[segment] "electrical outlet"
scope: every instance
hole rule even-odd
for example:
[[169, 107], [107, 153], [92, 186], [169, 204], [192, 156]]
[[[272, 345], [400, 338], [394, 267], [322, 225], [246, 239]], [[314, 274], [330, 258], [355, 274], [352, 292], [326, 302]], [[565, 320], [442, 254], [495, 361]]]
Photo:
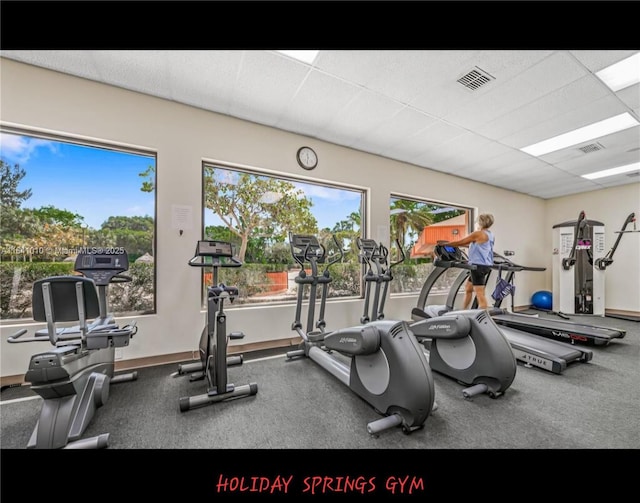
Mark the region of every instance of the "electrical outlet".
[[115, 360], [121, 360], [123, 357], [123, 352], [122, 348], [116, 348], [115, 351]]

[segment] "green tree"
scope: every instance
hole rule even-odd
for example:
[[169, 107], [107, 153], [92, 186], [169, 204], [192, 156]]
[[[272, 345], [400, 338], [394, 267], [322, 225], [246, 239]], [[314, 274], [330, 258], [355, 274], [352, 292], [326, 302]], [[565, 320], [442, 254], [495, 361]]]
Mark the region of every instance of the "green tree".
[[334, 227], [330, 230], [331, 234], [334, 234], [340, 243], [343, 243], [344, 251], [343, 262], [349, 262], [358, 256], [357, 239], [361, 234], [360, 228], [361, 218], [360, 211], [356, 212], [353, 212], [347, 216], [347, 218], [336, 223]]
[[156, 177], [155, 166], [149, 165], [147, 169], [143, 172], [138, 175], [144, 179], [142, 183], [141, 191], [150, 193], [155, 190], [156, 181]]
[[19, 184], [26, 175], [26, 171], [21, 168], [17, 164], [12, 167], [5, 160], [0, 160], [0, 199], [3, 209], [6, 207], [15, 208], [19, 208], [24, 201], [33, 195], [31, 188], [20, 191], [18, 189]]
[[106, 246], [123, 247], [131, 257], [138, 257], [147, 253], [152, 254], [153, 250], [152, 246], [154, 223], [153, 218], [149, 216], [110, 216], [101, 226], [99, 230], [90, 234], [90, 246]]
[[402, 199], [393, 199], [390, 208], [391, 232], [391, 241], [393, 242], [397, 240], [407, 255], [408, 249], [413, 243], [406, 244], [406, 238], [407, 234], [411, 234], [418, 235], [425, 227], [433, 222], [433, 218], [428, 207], [422, 203], [414, 201]]
[[21, 240], [24, 229], [35, 227], [37, 224], [34, 220], [31, 215], [26, 215], [24, 210], [20, 208], [21, 204], [32, 195], [32, 189], [18, 190], [18, 186], [26, 174], [26, 171], [17, 165], [12, 166], [4, 160], [0, 160], [0, 245], [2, 246], [3, 254], [13, 255], [9, 249], [16, 249], [23, 244]]
[[57, 208], [51, 205], [47, 205], [37, 209], [32, 210], [33, 215], [42, 222], [54, 225], [59, 225], [65, 228], [81, 227], [84, 221], [84, 217], [79, 214], [63, 209]]
[[110, 216], [106, 221], [102, 223], [101, 228], [103, 230], [119, 230], [142, 231], [153, 232], [154, 220], [152, 216]]
[[[81, 245], [84, 233], [82, 228], [83, 217], [76, 213], [49, 205], [35, 209], [27, 208], [3, 207], [2, 216], [2, 228], [0, 236], [4, 254], [12, 259], [17, 258], [31, 261], [36, 254], [39, 260], [46, 260], [55, 259], [67, 256], [66, 250]], [[14, 252], [10, 250], [24, 250], [20, 252]]]
[[205, 170], [204, 184], [205, 206], [217, 215], [233, 234], [239, 237], [241, 241], [238, 258], [244, 261], [250, 239], [263, 237], [275, 241], [285, 239], [289, 231], [299, 233], [314, 233], [317, 229], [317, 222], [310, 210], [312, 202], [304, 193], [288, 181], [245, 173], [235, 173], [231, 181], [227, 175], [231, 172], [208, 166]]
[[[150, 193], [154, 192], [156, 185], [156, 170], [155, 165], [149, 165], [146, 170], [138, 175], [143, 178], [143, 181], [140, 190], [143, 192]], [[151, 218], [152, 225], [151, 228], [151, 235], [150, 239], [151, 247], [151, 255], [155, 257], [155, 229], [154, 220], [150, 217], [141, 217], [144, 218]]]

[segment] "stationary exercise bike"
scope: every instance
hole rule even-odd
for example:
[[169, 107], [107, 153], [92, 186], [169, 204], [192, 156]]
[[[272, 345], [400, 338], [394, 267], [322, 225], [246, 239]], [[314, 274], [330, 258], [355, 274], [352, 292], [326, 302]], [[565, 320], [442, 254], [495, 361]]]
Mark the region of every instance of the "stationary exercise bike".
[[[107, 310], [108, 284], [131, 281], [131, 277], [121, 274], [129, 268], [126, 252], [119, 254], [83, 253], [77, 255], [74, 269], [83, 276], [53, 276], [36, 281], [33, 286], [32, 297], [33, 319], [47, 323], [47, 330], [37, 331], [33, 337], [21, 338], [28, 330], [23, 329], [7, 339], [11, 343], [49, 341], [54, 348], [32, 356], [24, 380], [31, 383], [31, 389], [44, 399], [39, 418], [26, 448], [45, 449], [68, 448], [103, 448], [108, 446], [109, 433], [89, 438], [82, 437], [96, 410], [107, 402], [110, 385], [137, 379], [137, 372], [114, 375], [115, 348], [127, 346], [137, 330], [135, 322], [119, 328]], [[60, 322], [79, 322], [75, 326], [64, 328], [55, 326]], [[88, 324], [90, 318], [97, 318]]]
[[226, 356], [228, 339], [240, 339], [244, 337], [243, 332], [234, 332], [227, 334], [224, 307], [225, 298], [232, 302], [240, 294], [237, 287], [218, 283], [218, 268], [223, 267], [240, 267], [243, 263], [233, 256], [231, 243], [221, 241], [201, 240], [197, 243], [195, 254], [188, 262], [189, 267], [212, 268], [212, 283], [207, 288], [207, 314], [206, 323], [201, 335], [199, 346], [200, 361], [179, 365], [173, 377], [190, 374], [190, 381], [207, 379], [207, 392], [199, 395], [183, 397], [178, 401], [181, 412], [222, 401], [255, 395], [259, 389], [256, 383], [237, 386], [228, 382], [228, 367], [243, 364], [243, 355]]
[[[291, 326], [302, 338], [300, 349], [288, 352], [287, 358], [306, 356], [310, 358], [346, 385], [384, 417], [367, 424], [367, 431], [374, 435], [396, 426], [401, 426], [405, 433], [410, 433], [422, 427], [434, 407], [434, 384], [430, 368], [423, 351], [411, 333], [406, 323], [401, 321], [374, 320], [366, 324], [327, 332], [324, 315], [329, 285], [332, 281], [329, 271], [330, 266], [341, 260], [343, 253], [334, 235], [333, 240], [338, 252], [329, 257], [326, 249], [314, 235], [289, 234], [289, 239], [292, 255], [301, 268], [295, 279], [298, 288], [295, 320]], [[309, 288], [308, 312], [306, 328], [302, 325], [301, 314], [305, 286]], [[321, 286], [319, 319], [314, 325], [317, 290]], [[324, 263], [324, 269], [321, 273], [318, 267]], [[306, 273], [305, 267], [310, 268], [312, 272]]]
[[[462, 392], [465, 399], [485, 393], [494, 399], [502, 395], [511, 385], [515, 378], [517, 367], [517, 362], [510, 344], [498, 326], [486, 310], [473, 309], [453, 311], [447, 308], [439, 309], [435, 306], [425, 306], [425, 309], [417, 308], [412, 309], [412, 318], [415, 322], [410, 325], [411, 330], [429, 351], [429, 364], [434, 371], [450, 377], [467, 386]], [[425, 283], [429, 289], [444, 270], [453, 266], [470, 270], [476, 267], [464, 261], [459, 248], [442, 245], [436, 245], [435, 252], [437, 257], [433, 264], [437, 267]]]

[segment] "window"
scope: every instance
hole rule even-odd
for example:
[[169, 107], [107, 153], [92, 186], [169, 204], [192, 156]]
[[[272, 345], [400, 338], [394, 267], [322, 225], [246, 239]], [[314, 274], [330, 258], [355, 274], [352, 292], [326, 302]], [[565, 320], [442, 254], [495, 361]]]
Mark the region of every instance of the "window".
[[[433, 268], [431, 257], [426, 255], [424, 251], [427, 246], [435, 244], [440, 240], [455, 241], [469, 234], [472, 229], [472, 209], [431, 201], [424, 201], [392, 195], [390, 199], [390, 233], [392, 246], [391, 255], [396, 261], [401, 256], [398, 251], [398, 245], [404, 250], [405, 261], [393, 268], [393, 279], [390, 285], [390, 293], [419, 293], [427, 277]], [[447, 292], [451, 283], [459, 273], [458, 269], [443, 275], [434, 286], [433, 293]]]
[[2, 192], [0, 222], [0, 309], [2, 319], [32, 319], [31, 294], [33, 281], [50, 276], [72, 274], [76, 254], [83, 248], [124, 249], [128, 253], [130, 282], [114, 283], [109, 288], [109, 309], [115, 316], [155, 312], [155, 268], [154, 264], [155, 220], [155, 155], [148, 153], [36, 134], [4, 128], [0, 132]]
[[[269, 175], [204, 163], [203, 168], [203, 237], [207, 239], [231, 242], [236, 256], [244, 264], [238, 268], [221, 268], [218, 272], [218, 281], [239, 288], [239, 297], [233, 304], [296, 301], [297, 287], [294, 279], [300, 270], [292, 255], [288, 240], [289, 232], [316, 235], [330, 254], [338, 251], [338, 244], [344, 253], [342, 259], [330, 267], [331, 279], [328, 297], [360, 296], [362, 267], [359, 263], [356, 237], [361, 235], [365, 194], [362, 190]], [[211, 285], [212, 272], [205, 272], [204, 284]]]

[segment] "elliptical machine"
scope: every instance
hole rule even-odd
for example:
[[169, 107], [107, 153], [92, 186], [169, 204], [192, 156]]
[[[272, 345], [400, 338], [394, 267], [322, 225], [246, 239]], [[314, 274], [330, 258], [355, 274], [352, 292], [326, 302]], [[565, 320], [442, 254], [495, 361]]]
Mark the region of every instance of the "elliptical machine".
[[[393, 278], [392, 272], [392, 268], [404, 261], [406, 256], [400, 244], [396, 241], [401, 257], [398, 261], [389, 263], [389, 249], [385, 247], [382, 243], [378, 244], [372, 239], [367, 239], [358, 237], [356, 242], [359, 250], [359, 258], [360, 262], [366, 264], [367, 270], [363, 278], [365, 283], [365, 295], [363, 316], [360, 318], [360, 322], [364, 324], [374, 320], [380, 320], [384, 319], [384, 306], [388, 291], [389, 285]], [[375, 283], [374, 295], [371, 301], [371, 291], [373, 283]], [[371, 311], [369, 315], [369, 304], [371, 302]]]
[[200, 362], [180, 364], [177, 372], [171, 375], [175, 377], [190, 374], [190, 381], [207, 379], [207, 392], [199, 395], [183, 397], [179, 400], [180, 411], [184, 412], [194, 408], [226, 400], [256, 395], [259, 386], [255, 383], [238, 386], [228, 382], [227, 367], [243, 364], [243, 355], [226, 356], [228, 339], [240, 339], [244, 337], [243, 332], [233, 332], [227, 335], [224, 307], [225, 298], [232, 302], [240, 294], [237, 287], [218, 283], [218, 268], [223, 267], [240, 267], [243, 263], [233, 256], [231, 243], [221, 241], [201, 240], [197, 243], [195, 254], [188, 262], [189, 267], [212, 268], [212, 283], [207, 288], [207, 319], [201, 335], [199, 346]]
[[[470, 398], [485, 393], [494, 398], [501, 396], [510, 387], [516, 376], [517, 362], [509, 342], [486, 310], [473, 309], [453, 311], [446, 306], [425, 306], [425, 309], [417, 308], [412, 309], [412, 318], [415, 322], [410, 325], [412, 331], [429, 352], [429, 364], [434, 371], [450, 377], [467, 386], [462, 392], [464, 398]], [[453, 266], [470, 270], [476, 267], [464, 260], [459, 248], [443, 245], [436, 245], [435, 249], [436, 257], [434, 271], [426, 281], [421, 296], [427, 292], [443, 272]]]
[[[408, 434], [423, 427], [426, 420], [434, 408], [434, 385], [430, 367], [422, 350], [405, 322], [377, 320], [362, 325], [327, 332], [324, 314], [330, 279], [329, 267], [342, 259], [343, 253], [335, 237], [332, 238], [339, 251], [329, 259], [327, 249], [321, 245], [315, 236], [289, 233], [289, 239], [292, 255], [301, 268], [295, 279], [298, 288], [295, 320], [291, 327], [303, 338], [299, 349], [287, 353], [288, 359], [305, 356], [310, 358], [346, 385], [384, 417], [367, 424], [367, 431], [374, 435], [398, 425]], [[305, 286], [309, 286], [309, 302], [306, 329], [301, 322], [301, 313]], [[315, 323], [316, 290], [321, 285], [319, 320]], [[319, 271], [319, 264], [325, 264], [324, 271]], [[305, 267], [311, 267], [310, 275], [305, 271]]]
[[[108, 311], [108, 284], [131, 281], [131, 277], [120, 274], [129, 268], [127, 252], [117, 254], [85, 252], [78, 254], [73, 268], [84, 276], [60, 276], [48, 277], [34, 282], [32, 294], [33, 319], [47, 322], [47, 329], [36, 332], [34, 337], [20, 338], [28, 331], [24, 329], [7, 338], [10, 343], [49, 341], [54, 348], [31, 357], [24, 381], [31, 382], [31, 389], [44, 399], [39, 418], [27, 446], [32, 449], [85, 448], [103, 448], [108, 446], [109, 433], [89, 438], [81, 438], [96, 410], [107, 402], [110, 385], [137, 379], [137, 372], [114, 375], [115, 348], [127, 346], [137, 329], [134, 322], [119, 329]], [[80, 322], [75, 327], [57, 328], [57, 322]], [[90, 325], [87, 319], [96, 318]]]

